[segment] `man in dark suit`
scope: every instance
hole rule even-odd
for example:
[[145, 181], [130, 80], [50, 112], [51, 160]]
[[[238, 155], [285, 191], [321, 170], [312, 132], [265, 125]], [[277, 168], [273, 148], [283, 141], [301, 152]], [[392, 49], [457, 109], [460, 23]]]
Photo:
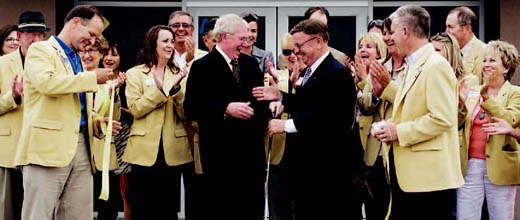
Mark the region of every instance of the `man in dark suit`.
[[253, 58], [239, 52], [244, 47], [248, 38], [247, 23], [241, 18], [233, 14], [229, 14], [220, 17], [217, 21], [214, 29], [217, 45], [210, 53], [193, 63], [187, 83], [184, 107], [186, 117], [190, 120], [198, 122], [201, 162], [205, 177], [204, 190], [204, 204], [199, 211], [207, 216], [203, 219], [220, 219], [216, 216], [225, 212], [225, 219], [259, 219], [263, 218], [266, 156], [264, 150], [264, 132], [267, 126], [268, 108], [267, 102], [257, 101], [252, 95], [252, 88], [263, 85], [263, 74], [259, 69], [257, 61]]
[[283, 94], [282, 101], [286, 110], [293, 118], [288, 120], [280, 120], [276, 119], [269, 122], [269, 131], [270, 135], [287, 132], [286, 150], [284, 156], [291, 176], [294, 201], [294, 211], [296, 219], [300, 218], [311, 219], [357, 219], [359, 211], [353, 210], [350, 204], [354, 196], [351, 189], [352, 180], [359, 167], [361, 156], [354, 153], [354, 147], [352, 141], [355, 134], [351, 129], [354, 118], [354, 107], [356, 97], [354, 83], [349, 70], [337, 61], [329, 51], [328, 42], [329, 36], [327, 27], [324, 23], [310, 18], [299, 23], [291, 31], [295, 45], [295, 54], [302, 55], [303, 61], [307, 66], [298, 79], [295, 95]]

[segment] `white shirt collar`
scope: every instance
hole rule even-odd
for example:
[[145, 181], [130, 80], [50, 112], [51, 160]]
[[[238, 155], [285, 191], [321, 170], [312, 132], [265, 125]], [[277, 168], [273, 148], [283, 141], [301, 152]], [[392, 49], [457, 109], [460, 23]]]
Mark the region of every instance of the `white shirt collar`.
[[223, 56], [226, 62], [232, 71], [232, 65], [230, 64], [231, 60], [223, 51], [217, 44], [215, 47], [218, 52]]
[[313, 63], [310, 68], [311, 68], [311, 75], [313, 74], [318, 67], [330, 53], [329, 49], [328, 51]]
[[178, 54], [180, 53], [176, 50], [174, 50], [174, 61], [180, 69], [186, 68], [185, 67], [187, 63], [186, 60], [187, 52], [182, 53], [184, 54]]
[[471, 40], [461, 49], [461, 51], [463, 55], [463, 59], [466, 60], [468, 57], [471, 51], [471, 49], [473, 45], [476, 40], [476, 38], [474, 35]]
[[410, 70], [412, 67], [418, 60], [424, 51], [429, 45], [430, 47], [430, 43], [429, 43], [427, 44], [426, 44], [422, 47], [415, 51], [412, 55], [405, 57], [405, 61], [409, 68]]

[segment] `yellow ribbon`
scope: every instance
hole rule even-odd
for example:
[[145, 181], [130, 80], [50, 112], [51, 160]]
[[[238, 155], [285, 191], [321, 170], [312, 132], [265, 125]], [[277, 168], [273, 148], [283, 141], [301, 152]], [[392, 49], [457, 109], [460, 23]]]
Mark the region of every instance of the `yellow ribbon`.
[[[101, 123], [101, 127], [102, 131], [105, 135], [105, 139], [103, 151], [102, 172], [102, 187], [101, 192], [99, 198], [107, 201], [109, 196], [109, 173], [110, 151], [112, 135], [112, 130], [113, 110], [114, 104], [115, 88], [112, 88], [110, 99], [108, 95], [110, 88], [113, 87], [113, 83], [109, 82], [106, 88], [107, 90], [104, 96], [104, 102], [102, 107], [100, 111], [100, 116], [103, 117], [105, 116], [107, 111], [109, 112], [109, 116], [107, 124]], [[102, 88], [100, 91], [104, 91]]]

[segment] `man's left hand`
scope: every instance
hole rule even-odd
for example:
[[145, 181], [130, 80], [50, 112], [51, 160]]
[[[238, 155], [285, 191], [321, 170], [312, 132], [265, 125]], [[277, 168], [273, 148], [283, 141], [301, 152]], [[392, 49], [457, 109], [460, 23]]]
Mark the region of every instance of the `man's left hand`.
[[286, 120], [274, 119], [269, 121], [268, 128], [269, 136], [271, 136], [271, 137], [276, 134], [280, 134], [285, 132], [285, 124]]
[[12, 83], [12, 94], [13, 98], [17, 99], [18, 98], [22, 95], [23, 89], [23, 76], [22, 76], [20, 81], [18, 81], [18, 75], [15, 75], [15, 76]]

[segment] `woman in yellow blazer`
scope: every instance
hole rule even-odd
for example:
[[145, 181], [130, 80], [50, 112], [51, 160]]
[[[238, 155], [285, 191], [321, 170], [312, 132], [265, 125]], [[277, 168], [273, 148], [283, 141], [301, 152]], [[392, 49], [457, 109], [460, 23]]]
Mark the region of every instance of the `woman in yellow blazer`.
[[[513, 219], [514, 209], [514, 198], [516, 191], [516, 184], [520, 184], [520, 158], [517, 143], [511, 135], [495, 135], [489, 136], [483, 128], [483, 125], [488, 123], [492, 117], [501, 118], [513, 126], [517, 125], [520, 118], [520, 88], [513, 86], [509, 82], [520, 62], [520, 57], [515, 47], [507, 42], [499, 41], [492, 41], [486, 46], [483, 63], [483, 74], [486, 82], [483, 86], [470, 89], [462, 86], [460, 92], [461, 100], [465, 101], [464, 109], [460, 109], [465, 113], [464, 122], [464, 137], [461, 144], [461, 158], [462, 170], [466, 183], [458, 190], [457, 203], [457, 219], [480, 219], [480, 212], [484, 198], [487, 200], [490, 219]], [[490, 132], [494, 131], [492, 126]]]
[[383, 143], [380, 142], [370, 134], [371, 126], [373, 122], [391, 119], [393, 98], [387, 98], [391, 96], [395, 97], [397, 86], [401, 80], [400, 76], [405, 67], [404, 62], [404, 56], [399, 54], [390, 35], [391, 20], [385, 19], [383, 23], [383, 40], [388, 50], [389, 56], [380, 65], [378, 61], [373, 62], [374, 68], [371, 67], [371, 71], [380, 71], [387, 76], [389, 85], [385, 91], [385, 95], [373, 93], [374, 86], [372, 84], [371, 76], [367, 76], [367, 82], [364, 87], [362, 97], [358, 98], [358, 103], [361, 113], [359, 116], [359, 129], [362, 145], [364, 149], [364, 162], [367, 167], [367, 171], [365, 175], [366, 180], [370, 187], [372, 198], [368, 198], [364, 201], [366, 217], [368, 220], [373, 219], [384, 219], [388, 210], [390, 198], [390, 189], [386, 178], [384, 161], [388, 159], [383, 157]]
[[[194, 173], [193, 160], [184, 123], [183, 103], [184, 95], [180, 87], [181, 80], [185, 77], [186, 73], [177, 69], [173, 62], [173, 32], [168, 26], [159, 25], [151, 28], [146, 34], [143, 47], [140, 51], [138, 57], [138, 65], [127, 71], [127, 78], [126, 96], [129, 109], [134, 118], [128, 142], [123, 157], [124, 161], [133, 165], [129, 180], [134, 187], [135, 202], [133, 209], [133, 216], [137, 219], [177, 219], [177, 213], [180, 209], [180, 186], [181, 170], [187, 174], [186, 170], [191, 169], [190, 175]], [[186, 182], [186, 187], [190, 186]]]

